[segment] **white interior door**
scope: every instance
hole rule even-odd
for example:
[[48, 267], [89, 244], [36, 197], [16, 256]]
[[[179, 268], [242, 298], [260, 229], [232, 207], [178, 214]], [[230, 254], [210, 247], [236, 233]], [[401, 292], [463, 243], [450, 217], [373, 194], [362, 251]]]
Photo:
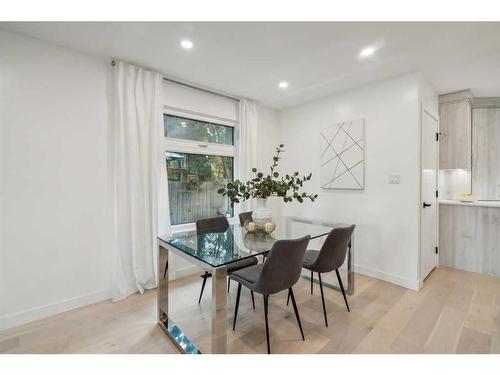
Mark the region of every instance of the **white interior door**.
[[421, 280], [425, 279], [428, 275], [437, 265], [438, 227], [438, 200], [437, 196], [438, 186], [438, 143], [437, 139], [438, 127], [438, 120], [424, 110], [422, 113], [422, 150], [421, 199], [421, 238], [420, 261], [420, 276]]

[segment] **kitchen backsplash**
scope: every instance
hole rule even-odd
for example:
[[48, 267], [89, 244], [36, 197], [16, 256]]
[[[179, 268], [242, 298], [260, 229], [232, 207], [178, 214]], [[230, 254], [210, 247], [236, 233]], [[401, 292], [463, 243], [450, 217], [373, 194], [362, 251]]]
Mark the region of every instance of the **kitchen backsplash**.
[[458, 199], [461, 193], [471, 193], [471, 172], [466, 170], [458, 169], [445, 169], [439, 171], [439, 183], [440, 199]]

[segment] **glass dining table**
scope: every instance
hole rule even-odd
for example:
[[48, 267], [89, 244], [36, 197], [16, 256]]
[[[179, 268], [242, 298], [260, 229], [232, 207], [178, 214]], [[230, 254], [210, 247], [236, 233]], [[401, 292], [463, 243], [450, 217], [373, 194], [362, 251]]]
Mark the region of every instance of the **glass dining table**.
[[[310, 248], [319, 248], [327, 235], [334, 227], [344, 227], [348, 224], [326, 222], [321, 220], [312, 220], [296, 217], [286, 216], [273, 218], [276, 225], [276, 230], [272, 234], [258, 233], [249, 233], [239, 224], [230, 224], [226, 230], [200, 234], [195, 231], [180, 232], [158, 237], [158, 266], [159, 284], [157, 301], [158, 315], [158, 323], [162, 329], [183, 353], [201, 354], [199, 346], [186, 336], [182, 329], [174, 322], [169, 314], [169, 252], [177, 255], [210, 273], [212, 277], [211, 353], [227, 353], [227, 266], [236, 261], [246, 258], [267, 253], [271, 248], [274, 242], [278, 240], [298, 238], [307, 234], [311, 236]], [[354, 235], [349, 245], [346, 262], [347, 274], [347, 294], [354, 294], [354, 274], [353, 269]], [[323, 285], [334, 288], [339, 288], [334, 282], [323, 281]], [[309, 275], [304, 272], [303, 277], [310, 279]], [[193, 295], [193, 304], [197, 300]]]

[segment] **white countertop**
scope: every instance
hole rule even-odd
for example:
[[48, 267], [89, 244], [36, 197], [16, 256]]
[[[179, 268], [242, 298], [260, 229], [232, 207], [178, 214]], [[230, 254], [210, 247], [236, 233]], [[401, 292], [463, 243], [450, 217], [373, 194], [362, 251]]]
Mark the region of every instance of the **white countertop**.
[[439, 200], [439, 204], [452, 205], [470, 206], [491, 207], [496, 207], [500, 208], [500, 201], [482, 201], [466, 202], [455, 200]]

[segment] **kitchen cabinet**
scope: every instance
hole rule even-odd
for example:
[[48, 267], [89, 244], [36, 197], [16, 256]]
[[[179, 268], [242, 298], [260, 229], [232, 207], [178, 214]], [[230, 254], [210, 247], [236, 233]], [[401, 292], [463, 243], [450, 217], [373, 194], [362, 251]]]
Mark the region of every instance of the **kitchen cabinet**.
[[472, 138], [472, 117], [471, 113], [472, 105], [472, 94], [468, 90], [455, 93], [443, 95], [439, 96], [440, 131], [441, 135], [440, 140], [440, 150], [439, 165], [440, 169], [458, 169], [471, 170]]
[[[487, 105], [482, 105], [482, 101], [475, 101], [473, 109], [472, 146], [472, 188], [474, 193], [481, 199], [493, 200], [500, 199], [500, 100], [496, 100], [495, 106]], [[488, 102], [492, 102], [491, 98]]]
[[500, 277], [500, 233], [499, 229], [500, 215], [500, 201], [483, 201], [468, 203], [453, 201], [440, 201], [439, 220], [439, 266], [446, 266], [467, 271], [480, 273]]

